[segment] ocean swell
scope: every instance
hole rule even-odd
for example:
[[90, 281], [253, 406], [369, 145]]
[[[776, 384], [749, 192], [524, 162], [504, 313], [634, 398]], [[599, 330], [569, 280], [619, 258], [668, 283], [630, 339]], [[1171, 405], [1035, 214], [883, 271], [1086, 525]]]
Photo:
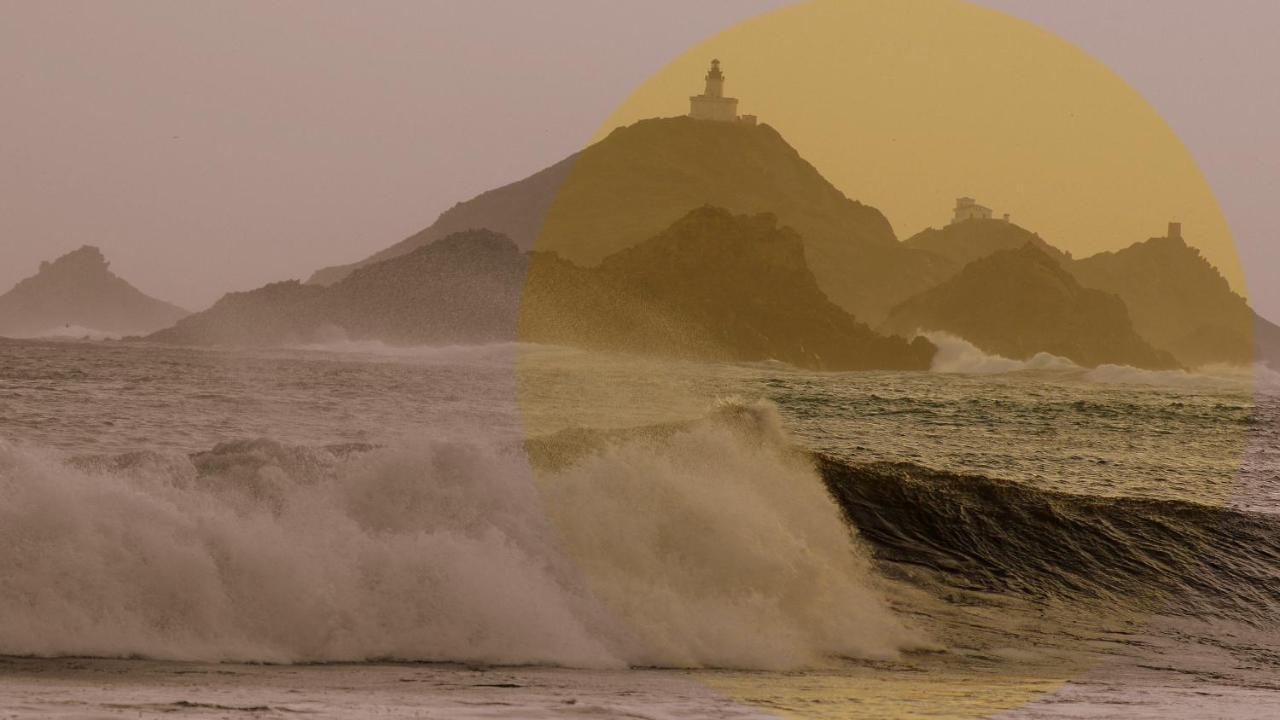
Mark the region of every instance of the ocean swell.
[[925, 568], [940, 585], [930, 589], [941, 595], [950, 587], [1057, 601], [1099, 603], [1104, 608], [1124, 607], [1143, 612], [1270, 622], [1280, 619], [1280, 516], [1237, 511], [1180, 501], [1074, 495], [981, 476], [952, 474], [903, 463], [851, 464], [820, 456], [818, 465], [833, 495], [882, 562]]

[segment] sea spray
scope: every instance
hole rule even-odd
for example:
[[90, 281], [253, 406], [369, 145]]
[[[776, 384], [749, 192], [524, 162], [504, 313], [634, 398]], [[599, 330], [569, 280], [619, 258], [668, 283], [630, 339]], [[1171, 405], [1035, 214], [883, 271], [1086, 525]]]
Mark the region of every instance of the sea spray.
[[117, 656], [282, 662], [390, 659], [606, 667], [633, 665], [783, 668], [819, 664], [834, 654], [884, 658], [917, 641], [880, 601], [866, 555], [853, 540], [812, 467], [793, 451], [771, 407], [735, 408], [661, 438], [617, 440], [535, 480], [522, 449], [490, 442], [425, 440], [415, 445], [355, 452], [290, 447], [269, 441], [230, 443], [194, 456], [147, 453], [76, 463], [39, 449], [0, 444], [0, 654]]
[[923, 333], [938, 349], [931, 366], [931, 372], [970, 375], [995, 375], [1024, 371], [1051, 371], [1076, 376], [1081, 380], [1102, 385], [1130, 385], [1175, 388], [1231, 389], [1251, 387], [1264, 394], [1280, 394], [1280, 374], [1264, 363], [1249, 365], [1212, 364], [1190, 370], [1150, 370], [1125, 365], [1105, 364], [1092, 368], [1084, 368], [1065, 358], [1041, 351], [1024, 361], [987, 353], [963, 338], [944, 332]]
[[1280, 375], [1261, 362], [1251, 366], [1243, 366], [1224, 364], [1214, 364], [1191, 370], [1145, 370], [1127, 366], [1103, 365], [1091, 370], [1084, 375], [1085, 380], [1100, 384], [1116, 384], [1188, 389], [1251, 388], [1259, 394], [1274, 395], [1280, 392]]
[[931, 366], [932, 372], [983, 375], [998, 374], [1032, 369], [1041, 370], [1056, 370], [1079, 369], [1071, 360], [1044, 352], [1039, 353], [1026, 360], [1018, 360], [986, 353], [968, 341], [949, 333], [936, 331], [923, 333], [938, 349]]
[[597, 624], [602, 617], [562, 563], [521, 457], [478, 445], [427, 443], [418, 448], [378, 451], [343, 461], [321, 457], [304, 464], [274, 455], [263, 445], [258, 470], [246, 474], [246, 463], [206, 476], [193, 466], [182, 472], [154, 472], [165, 464], [148, 462], [112, 471], [85, 471], [12, 445], [0, 448], [0, 476], [5, 502], [0, 509], [0, 654], [142, 656], [178, 659], [291, 661], [332, 661], [388, 658], [493, 663], [545, 663], [584, 666], [620, 666], [623, 662]]
[[628, 624], [638, 640], [632, 664], [768, 668], [810, 667], [836, 655], [890, 659], [906, 646], [921, 646], [922, 639], [902, 626], [879, 597], [866, 553], [851, 534], [808, 457], [796, 452], [773, 405], [729, 403], [711, 417], [659, 437], [618, 442], [545, 480], [547, 503], [571, 553], [590, 580], [591, 589]]

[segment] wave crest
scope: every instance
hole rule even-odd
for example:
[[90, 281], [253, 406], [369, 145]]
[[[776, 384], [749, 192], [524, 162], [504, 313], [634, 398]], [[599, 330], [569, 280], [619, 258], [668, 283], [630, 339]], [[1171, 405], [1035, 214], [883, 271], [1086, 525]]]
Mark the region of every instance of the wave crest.
[[932, 372], [972, 375], [993, 375], [1027, 371], [1052, 371], [1100, 384], [1131, 385], [1162, 387], [1220, 389], [1224, 388], [1253, 389], [1266, 394], [1280, 394], [1280, 373], [1261, 362], [1248, 366], [1213, 364], [1191, 370], [1149, 370], [1124, 365], [1104, 364], [1092, 369], [1082, 367], [1066, 358], [1042, 352], [1026, 360], [1017, 360], [987, 353], [963, 338], [944, 332], [923, 333], [938, 349], [931, 367]]
[[883, 657], [920, 642], [880, 601], [866, 554], [853, 540], [810, 461], [794, 452], [771, 407], [723, 407], [713, 417], [663, 435], [611, 439], [569, 464], [534, 476], [523, 449], [480, 441], [425, 440], [410, 448], [297, 448], [266, 440], [227, 443], [195, 456], [155, 453], [70, 461], [44, 450], [0, 444], [0, 654], [79, 655], [283, 662], [390, 659], [611, 667], [637, 665], [783, 668], [815, 664], [834, 654]]
[[6, 446], [0, 449], [0, 476], [6, 501], [0, 508], [0, 609], [0, 651], [8, 654], [142, 656], [205, 660], [326, 661], [386, 658], [615, 666], [622, 663], [596, 625], [602, 617], [555, 551], [554, 535], [537, 513], [538, 499], [519, 458], [480, 446], [432, 442], [416, 449], [377, 451], [342, 461], [330, 451], [303, 451], [260, 442], [254, 447], [237, 446], [187, 465], [145, 456], [115, 469], [77, 469], [43, 454]]
[[900, 649], [924, 644], [892, 615], [876, 590], [868, 554], [852, 535], [808, 456], [794, 451], [773, 405], [724, 403], [713, 416], [664, 437], [616, 443], [551, 478], [545, 489], [556, 523], [598, 597], [621, 614], [643, 639], [634, 663], [784, 668], [816, 664], [831, 655], [889, 658]]
[[1068, 359], [1045, 352], [1038, 353], [1028, 360], [1016, 360], [986, 353], [965, 339], [945, 332], [934, 331], [923, 334], [938, 348], [931, 367], [932, 372], [981, 375], [1000, 374], [1025, 370], [1079, 370], [1079, 366]]

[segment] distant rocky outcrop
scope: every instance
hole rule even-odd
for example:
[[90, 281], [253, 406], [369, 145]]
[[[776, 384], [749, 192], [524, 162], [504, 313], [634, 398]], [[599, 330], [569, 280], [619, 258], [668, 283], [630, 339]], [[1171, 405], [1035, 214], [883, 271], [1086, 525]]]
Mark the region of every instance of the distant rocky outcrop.
[[878, 210], [845, 197], [770, 126], [710, 122], [683, 117], [646, 120], [618, 129], [597, 144], [526, 179], [486, 193], [446, 211], [432, 226], [361, 262], [318, 271], [309, 282], [330, 285], [361, 266], [402, 255], [459, 230], [480, 226], [507, 234], [523, 249], [551, 251], [580, 266], [594, 266], [610, 255], [652, 237], [695, 208], [708, 204], [747, 214], [769, 212], [804, 237], [805, 251], [820, 287], [837, 304], [861, 318], [875, 321], [897, 302], [937, 282], [956, 269], [951, 263], [939, 263], [935, 255], [897, 242], [890, 224]]
[[293, 280], [274, 283], [249, 291], [228, 293], [207, 310], [187, 316], [171, 327], [154, 333], [145, 339], [158, 342], [192, 345], [267, 345], [309, 342], [317, 338], [317, 327], [309, 322], [310, 306], [326, 293], [324, 288], [304, 285]]
[[526, 257], [509, 237], [486, 230], [474, 230], [453, 234], [409, 254], [358, 270], [331, 288], [310, 308], [312, 323], [337, 326], [353, 337], [373, 338], [396, 344], [480, 343], [514, 339], [517, 313], [527, 267]]
[[98, 247], [84, 246], [51, 262], [43, 262], [36, 274], [21, 281], [8, 292], [0, 296], [0, 335], [23, 337], [67, 334], [64, 330], [71, 328], [78, 332], [119, 336], [147, 333], [170, 325], [187, 314], [182, 308], [147, 296], [110, 271], [108, 262]]
[[356, 263], [324, 268], [313, 273], [306, 283], [318, 285], [334, 285], [358, 269], [407, 254], [453, 234], [479, 228], [484, 228], [508, 237], [522, 250], [532, 249], [549, 208], [577, 159], [575, 154], [527, 178], [481, 194], [465, 202], [460, 202], [440, 215], [432, 225], [405, 239]]
[[1123, 299], [1129, 310], [1134, 326], [1143, 337], [1158, 347], [1169, 350], [1181, 363], [1193, 367], [1215, 362], [1245, 364], [1253, 361], [1258, 351], [1254, 333], [1265, 339], [1270, 324], [1255, 315], [1241, 296], [1232, 291], [1226, 279], [1199, 252], [1180, 237], [1160, 237], [1137, 243], [1117, 252], [1105, 252], [1071, 263], [1070, 270], [1082, 285], [1113, 293]]
[[779, 226], [773, 215], [745, 216], [706, 206], [693, 211], [656, 236], [604, 259], [598, 267], [583, 267], [550, 252], [523, 253], [508, 237], [484, 230], [456, 233], [404, 255], [361, 268], [330, 287], [284, 283], [224, 298], [211, 308], [149, 338], [155, 341], [263, 345], [321, 341], [334, 338], [373, 339], [402, 344], [470, 343], [519, 340], [676, 357], [737, 361], [776, 360], [819, 369], [926, 369], [935, 349], [922, 338], [913, 342], [879, 335], [831, 302], [822, 292], [805, 259], [805, 247], [797, 232]]
[[1082, 286], [1052, 255], [1031, 243], [1015, 250], [1003, 250], [969, 263], [955, 276], [895, 307], [881, 330], [899, 333], [935, 330], [949, 332], [970, 341], [986, 352], [1016, 359], [1027, 359], [1042, 351], [1064, 357], [1086, 367], [1109, 363], [1156, 369], [1177, 367], [1174, 357], [1153, 347], [1136, 332], [1123, 301], [1115, 295]]
[[[334, 290], [314, 295], [296, 286], [256, 291], [221, 308], [226, 342], [243, 342], [240, 332], [275, 341], [286, 330], [309, 338], [342, 333], [389, 338], [399, 342], [433, 342], [467, 324], [485, 337], [513, 336], [505, 308], [520, 291], [514, 280], [533, 259], [528, 292], [553, 279], [566, 294], [583, 296], [556, 319], [544, 315], [539, 332], [580, 342], [589, 336], [614, 347], [631, 343], [618, 328], [630, 328], [634, 337], [732, 338], [729, 345], [742, 353], [753, 341], [729, 328], [720, 333], [674, 326], [688, 321], [658, 307], [672, 299], [655, 296], [655, 288], [678, 289], [649, 278], [643, 292], [633, 298], [619, 269], [628, 250], [675, 231], [693, 221], [687, 215], [706, 204], [746, 215], [768, 213], [802, 237], [803, 253], [820, 293], [858, 320], [903, 331], [933, 289], [940, 292], [980, 259], [1032, 246], [1083, 288], [1070, 288], [1038, 263], [1024, 262], [1008, 272], [1031, 272], [1023, 291], [1056, 287], [1061, 292], [1041, 294], [1043, 318], [1072, 322], [1091, 312], [1115, 319], [1114, 307], [1083, 287], [1120, 296], [1134, 330], [1149, 346], [1171, 352], [1181, 364], [1242, 363], [1280, 353], [1280, 329], [1256, 316], [1211, 265], [1180, 239], [1154, 239], [1121, 251], [1077, 260], [1017, 224], [977, 217], [926, 230], [900, 243], [880, 211], [844, 196], [770, 126], [679, 118], [649, 119], [616, 130], [601, 141], [529, 177], [455, 205], [424, 230], [356, 264], [319, 270], [307, 283]], [[470, 257], [440, 248], [407, 263], [383, 266], [473, 228], [489, 228], [511, 244], [491, 259], [507, 269], [493, 275], [471, 274]], [[1093, 357], [1098, 327], [1021, 328], [998, 343], [999, 322], [985, 326], [987, 345], [1016, 349], [1026, 344], [1063, 343], [1076, 328], [1085, 334], [1075, 351], [1080, 358]], [[296, 310], [262, 310], [264, 321], [247, 324], [229, 318], [248, 313], [259, 299], [270, 305], [287, 304], [284, 293], [301, 304]], [[1123, 345], [1110, 355], [1139, 358], [1147, 366], [1170, 364], [1138, 345]], [[613, 313], [614, 326], [591, 318], [587, 297], [601, 314]], [[809, 339], [802, 354], [810, 364], [823, 355]], [[455, 278], [442, 265], [449, 258], [462, 263]], [[191, 338], [218, 335], [212, 327], [192, 332]], [[994, 306], [973, 306], [989, 322]], [[435, 278], [416, 285], [408, 279], [423, 273]], [[592, 333], [574, 332], [574, 324], [593, 327]], [[686, 292], [681, 302], [690, 310], [694, 296]], [[1106, 331], [1127, 338], [1118, 323]], [[985, 320], [975, 317], [970, 330], [978, 331]], [[286, 314], [278, 327], [272, 319], [277, 311]], [[725, 283], [718, 290], [731, 295], [737, 290]], [[882, 325], [892, 308], [898, 308], [892, 322]], [[739, 317], [721, 318], [733, 329]], [[190, 328], [214, 319], [192, 319]]]
[[1280, 328], [1255, 314], [1218, 271], [1198, 251], [1179, 236], [1154, 238], [1115, 252], [1106, 252], [1076, 260], [1026, 229], [1004, 221], [975, 219], [927, 230], [905, 241], [907, 245], [936, 255], [955, 266], [953, 274], [969, 263], [1002, 250], [1033, 245], [1055, 260], [1083, 286], [1114, 294], [1123, 300], [1135, 330], [1152, 346], [1170, 352], [1181, 364], [1191, 368], [1213, 363], [1247, 364], [1257, 359], [1280, 361]]
[[277, 345], [317, 343], [342, 339], [374, 339], [394, 344], [481, 343], [513, 340], [515, 336], [517, 313], [527, 259], [509, 238], [484, 229], [457, 233], [408, 254], [361, 268], [333, 286], [306, 285], [293, 281], [272, 284], [253, 291], [227, 295], [210, 308], [148, 338], [152, 341], [196, 345]]
[[806, 246], [794, 230], [781, 226], [772, 214], [745, 216], [708, 206], [692, 211], [657, 236], [607, 257], [596, 269], [581, 270], [554, 255], [536, 254], [531, 267], [522, 315], [521, 338], [677, 356], [742, 361], [776, 360], [815, 369], [927, 369], [936, 350], [930, 343], [880, 335], [834, 304], [821, 290], [806, 260]]

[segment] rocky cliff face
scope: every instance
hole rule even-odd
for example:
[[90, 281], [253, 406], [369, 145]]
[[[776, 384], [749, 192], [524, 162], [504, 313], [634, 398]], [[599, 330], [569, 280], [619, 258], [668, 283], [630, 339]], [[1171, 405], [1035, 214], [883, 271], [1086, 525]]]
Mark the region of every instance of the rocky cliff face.
[[50, 334], [68, 326], [118, 336], [147, 333], [172, 324], [188, 313], [181, 308], [147, 296], [110, 271], [108, 262], [99, 249], [92, 246], [84, 246], [51, 262], [43, 262], [36, 274], [23, 280], [0, 298], [0, 335], [23, 337]]
[[684, 117], [647, 120], [619, 129], [600, 142], [531, 177], [474, 198], [446, 212], [431, 227], [356, 265], [321, 270], [310, 282], [332, 284], [358, 266], [404, 254], [458, 230], [481, 226], [507, 234], [523, 249], [554, 252], [577, 265], [593, 266], [612, 254], [650, 238], [692, 210], [708, 204], [747, 214], [769, 212], [800, 234], [820, 288], [841, 307], [864, 319], [878, 319], [896, 302], [940, 280], [953, 268], [929, 253], [898, 243], [888, 222], [878, 210], [845, 197], [771, 127], [697, 121]]
[[895, 332], [935, 330], [957, 334], [987, 352], [1021, 360], [1043, 352], [1065, 357], [1083, 366], [1118, 364], [1157, 369], [1178, 366], [1172, 355], [1154, 348], [1135, 331], [1123, 301], [1115, 295], [1084, 287], [1051, 256], [1033, 244], [1014, 250], [1003, 250], [970, 263], [954, 277], [894, 308], [882, 329]]

